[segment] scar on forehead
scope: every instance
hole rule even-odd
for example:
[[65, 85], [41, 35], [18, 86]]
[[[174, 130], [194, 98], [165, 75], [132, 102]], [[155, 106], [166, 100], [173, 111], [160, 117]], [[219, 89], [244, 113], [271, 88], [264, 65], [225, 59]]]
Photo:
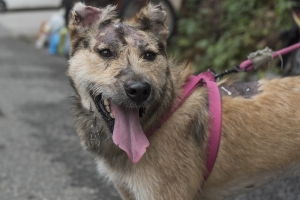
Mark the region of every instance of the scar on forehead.
[[128, 34], [125, 30], [125, 25], [124, 25], [121, 23], [117, 23], [113, 24], [110, 24], [100, 29], [100, 33], [97, 36], [97, 40], [100, 42], [107, 43], [111, 43], [112, 41], [116, 42], [118, 41], [124, 44], [125, 45], [127, 44], [126, 40], [123, 38]]
[[99, 33], [97, 38], [98, 42], [102, 43], [111, 44], [116, 42], [120, 42], [124, 45], [128, 45], [132, 46], [137, 47], [143, 51], [150, 50], [148, 49], [156, 50], [154, 49], [159, 49], [154, 41], [137, 28], [118, 22], [119, 23], [110, 24], [100, 29], [100, 33]]

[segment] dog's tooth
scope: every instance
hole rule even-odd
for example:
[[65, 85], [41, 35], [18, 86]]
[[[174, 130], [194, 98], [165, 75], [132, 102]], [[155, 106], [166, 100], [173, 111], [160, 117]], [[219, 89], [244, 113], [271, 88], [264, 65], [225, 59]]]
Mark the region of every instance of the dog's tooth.
[[114, 114], [112, 113], [110, 113], [110, 117], [113, 118], [114, 118]]
[[109, 103], [107, 99], [104, 99], [104, 105], [107, 106], [109, 105]]
[[107, 104], [105, 107], [108, 112], [110, 112], [111, 111], [109, 106]]

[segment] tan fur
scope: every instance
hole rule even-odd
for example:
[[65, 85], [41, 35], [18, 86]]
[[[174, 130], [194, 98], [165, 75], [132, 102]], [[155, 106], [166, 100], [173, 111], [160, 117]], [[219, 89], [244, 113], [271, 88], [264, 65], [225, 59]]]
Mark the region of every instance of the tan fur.
[[[76, 92], [75, 101], [75, 125], [84, 147], [95, 155], [99, 173], [114, 183], [123, 199], [130, 200], [181, 200], [206, 199], [211, 200], [234, 195], [254, 189], [273, 180], [299, 174], [300, 159], [300, 113], [299, 109], [300, 95], [300, 81], [299, 77], [259, 81], [259, 92], [250, 98], [225, 96], [222, 99], [222, 135], [220, 148], [214, 168], [208, 180], [203, 185], [203, 176], [206, 171], [206, 154], [208, 133], [208, 108], [207, 91], [205, 87], [198, 87], [177, 111], [149, 138], [150, 145], [142, 159], [136, 164], [132, 164], [125, 153], [112, 142], [111, 133], [102, 116], [97, 110], [95, 103], [91, 95], [101, 95], [106, 98], [117, 103], [123, 99], [130, 108], [138, 106], [127, 100], [123, 93], [123, 88], [122, 84], [131, 79], [143, 78], [150, 82], [152, 86], [150, 99], [142, 103], [146, 108], [146, 114], [139, 120], [145, 132], [159, 121], [162, 115], [166, 113], [179, 98], [182, 91], [182, 87], [192, 72], [191, 68], [185, 64], [177, 65], [168, 59], [164, 54], [167, 30], [163, 22], [166, 14], [160, 6], [149, 5], [131, 20], [122, 24], [116, 19], [112, 6], [105, 9], [86, 8], [84, 4], [75, 4], [69, 27], [71, 34], [71, 55], [68, 74]], [[116, 56], [109, 58], [101, 58], [98, 51], [105, 48], [112, 49]], [[148, 61], [143, 58], [144, 53], [150, 50], [160, 52], [154, 61]], [[126, 32], [124, 38], [119, 33], [119, 26], [124, 26], [130, 34]], [[87, 14], [92, 14], [90, 19], [83, 22], [78, 19]]]

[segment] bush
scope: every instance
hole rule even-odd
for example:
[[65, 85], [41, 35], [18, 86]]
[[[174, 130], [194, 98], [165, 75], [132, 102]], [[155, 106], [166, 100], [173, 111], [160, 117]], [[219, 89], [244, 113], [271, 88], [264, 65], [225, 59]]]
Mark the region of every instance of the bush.
[[295, 3], [291, 1], [283, 0], [201, 0], [186, 0], [181, 11], [178, 23], [178, 30], [177, 35], [172, 38], [170, 51], [180, 60], [190, 60], [195, 68], [202, 71], [211, 68], [219, 72], [222, 70], [231, 68], [246, 59], [248, 54], [257, 50], [262, 49], [267, 46], [274, 50], [277, 50], [282, 47], [279, 38], [280, 31], [291, 28], [293, 23], [290, 13], [290, 9]]

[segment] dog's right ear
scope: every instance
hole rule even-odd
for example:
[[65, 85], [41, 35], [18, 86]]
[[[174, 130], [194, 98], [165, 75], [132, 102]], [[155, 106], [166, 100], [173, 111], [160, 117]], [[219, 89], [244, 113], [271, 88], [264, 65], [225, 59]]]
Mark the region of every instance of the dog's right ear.
[[167, 37], [168, 33], [169, 33], [168, 28], [166, 25], [166, 12], [164, 7], [163, 4], [154, 5], [150, 3], [148, 5], [143, 8], [131, 19], [127, 22], [127, 23], [144, 31], [153, 33], [156, 37], [157, 36], [160, 41], [165, 44], [166, 42]]
[[117, 18], [117, 16], [116, 7], [110, 5], [102, 9], [97, 8], [95, 7], [87, 6], [84, 4], [80, 2], [79, 2], [74, 5], [73, 9], [70, 14], [69, 27], [71, 38], [76, 34], [80, 34], [85, 32], [85, 31], [93, 29], [93, 28], [97, 30], [98, 27], [102, 24], [106, 24]]

